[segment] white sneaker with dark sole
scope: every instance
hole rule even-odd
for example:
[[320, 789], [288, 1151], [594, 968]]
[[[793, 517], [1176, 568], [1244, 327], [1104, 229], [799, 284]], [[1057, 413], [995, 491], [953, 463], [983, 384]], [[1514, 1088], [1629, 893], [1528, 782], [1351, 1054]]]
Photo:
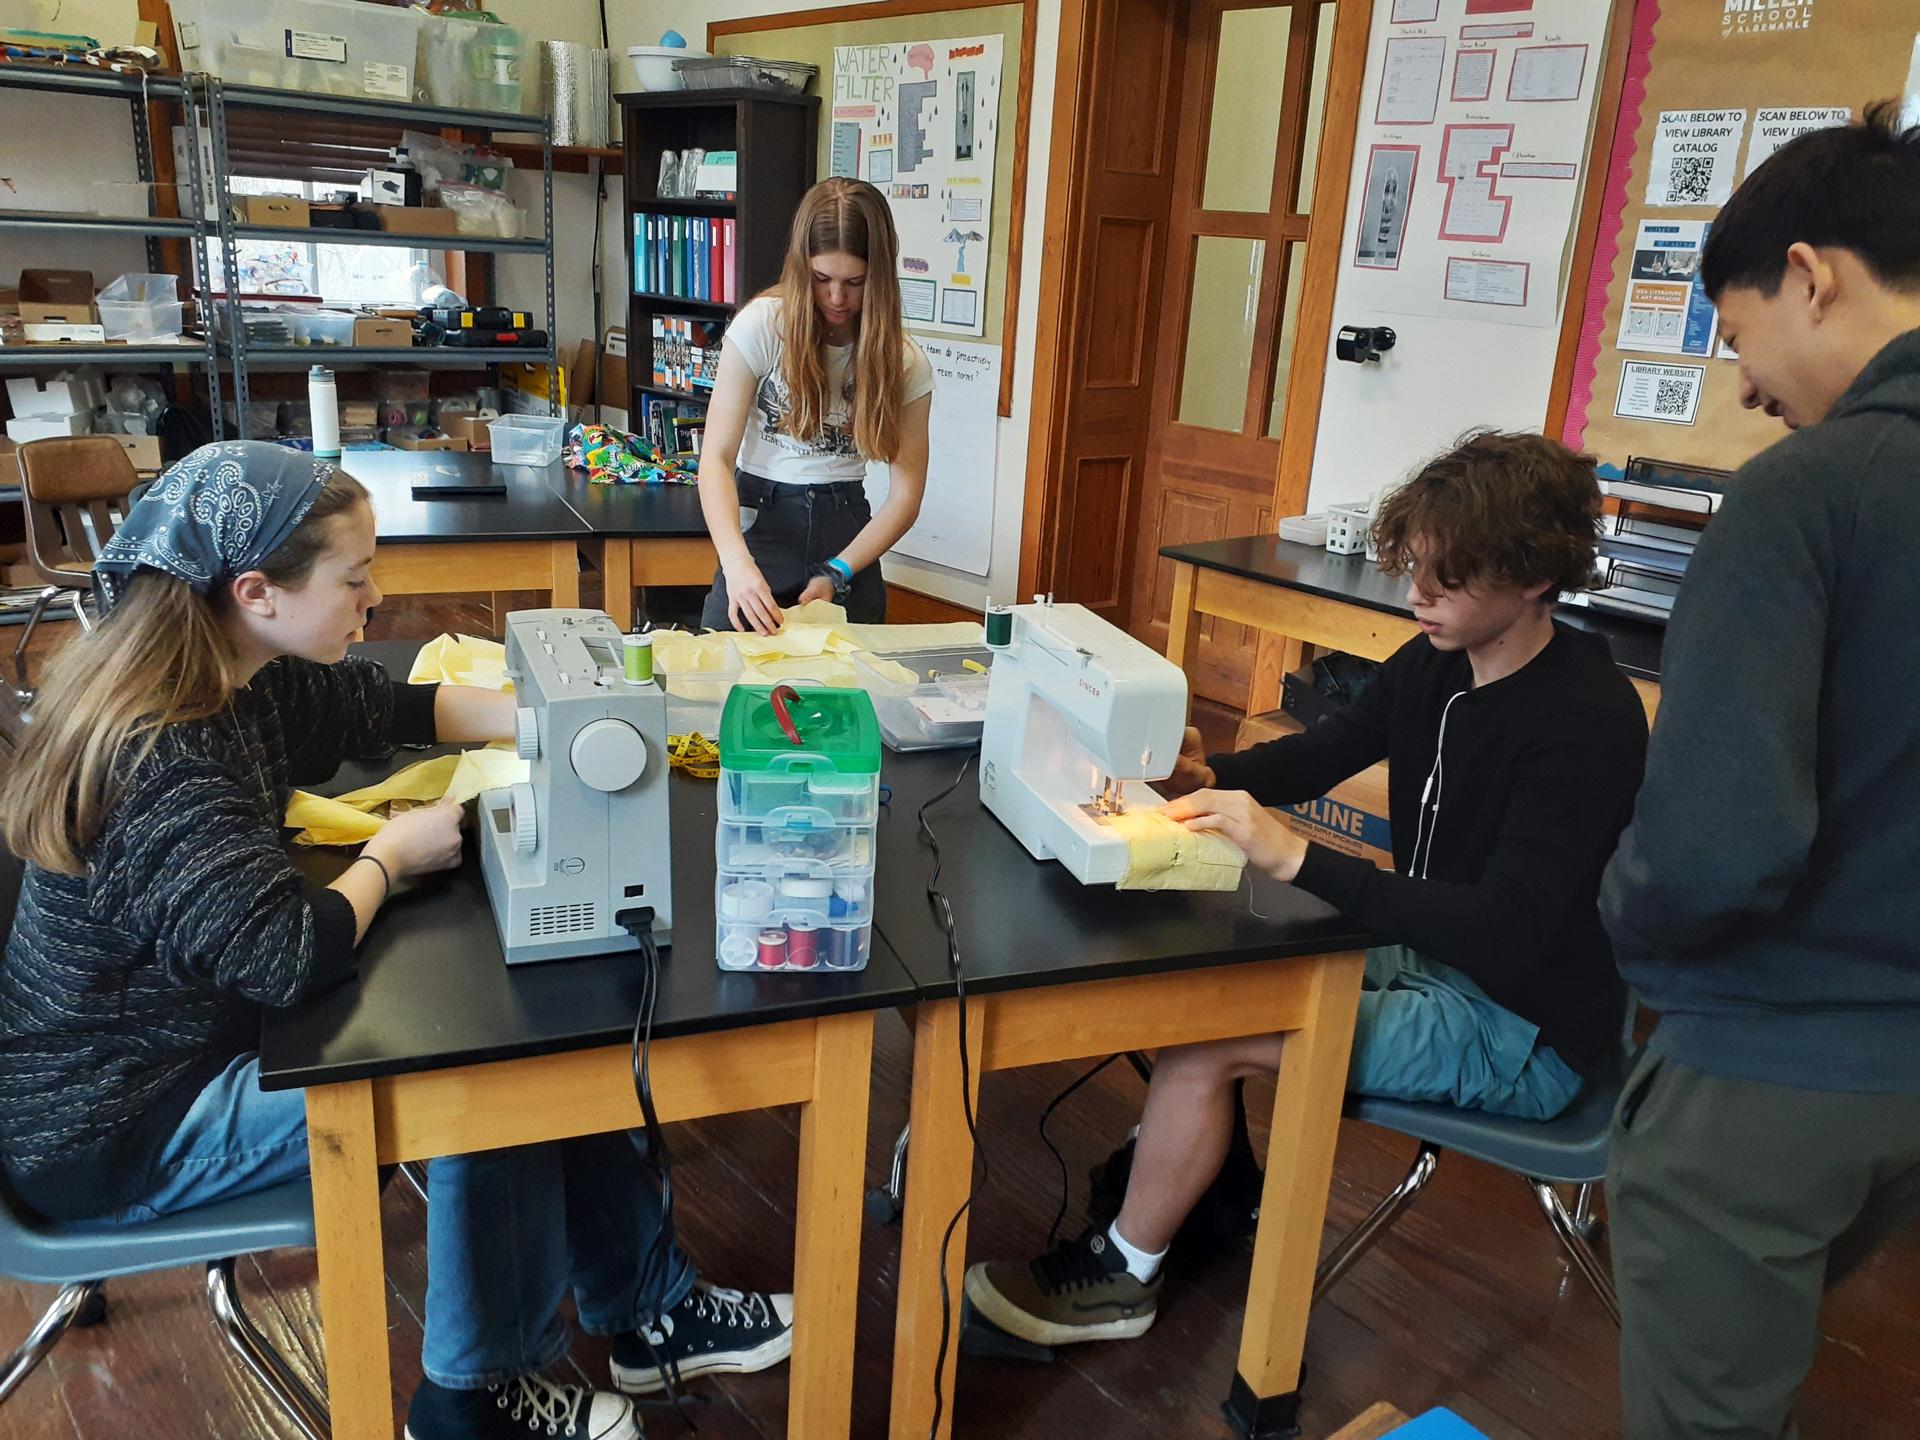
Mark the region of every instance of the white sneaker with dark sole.
[[701, 1282], [654, 1327], [613, 1337], [610, 1371], [616, 1388], [629, 1394], [649, 1395], [665, 1389], [669, 1362], [682, 1380], [713, 1374], [754, 1373], [776, 1365], [790, 1356], [792, 1340], [792, 1295], [734, 1291]]

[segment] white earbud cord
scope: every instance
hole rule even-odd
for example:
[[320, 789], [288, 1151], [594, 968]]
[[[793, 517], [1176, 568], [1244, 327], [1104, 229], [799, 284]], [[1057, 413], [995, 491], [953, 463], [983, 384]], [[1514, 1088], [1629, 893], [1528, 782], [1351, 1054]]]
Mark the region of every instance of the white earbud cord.
[[[1436, 758], [1423, 789], [1415, 848], [1410, 858], [1409, 875], [1424, 879], [1428, 877], [1432, 848], [1444, 786], [1444, 743], [1448, 719], [1453, 704], [1469, 692], [1464, 689], [1451, 696], [1443, 710], [1436, 747]], [[1427, 857], [1422, 860], [1421, 849], [1424, 840]]]

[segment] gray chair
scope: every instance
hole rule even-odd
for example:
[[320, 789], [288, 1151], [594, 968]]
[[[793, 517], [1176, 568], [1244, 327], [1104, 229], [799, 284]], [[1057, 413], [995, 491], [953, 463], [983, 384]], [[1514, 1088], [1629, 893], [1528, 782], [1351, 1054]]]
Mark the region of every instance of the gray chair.
[[[315, 1243], [309, 1184], [303, 1179], [262, 1192], [136, 1225], [114, 1226], [98, 1222], [52, 1223], [35, 1216], [0, 1184], [0, 1273], [20, 1281], [61, 1286], [51, 1306], [0, 1370], [0, 1404], [5, 1401], [71, 1326], [98, 1322], [105, 1314], [104, 1282], [112, 1278], [160, 1269], [205, 1264], [205, 1291], [217, 1328], [237, 1357], [285, 1410], [308, 1440], [329, 1440], [328, 1411], [252, 1324], [240, 1303], [234, 1280], [238, 1256], [271, 1249], [312, 1247]], [[0, 948], [11, 928], [24, 867], [17, 858], [0, 850]]]
[[[1439, 1105], [1350, 1096], [1345, 1116], [1410, 1136], [1420, 1145], [1405, 1179], [1320, 1263], [1312, 1298], [1320, 1300], [1349, 1268], [1392, 1225], [1433, 1179], [1443, 1150], [1463, 1154], [1520, 1175], [1530, 1187], [1551, 1228], [1577, 1270], [1590, 1283], [1617, 1326], [1621, 1317], [1610, 1274], [1589, 1243], [1599, 1227], [1588, 1211], [1593, 1188], [1605, 1179], [1611, 1115], [1635, 1055], [1625, 1046], [1598, 1069], [1572, 1107], [1551, 1121], [1538, 1122]], [[1574, 1208], [1570, 1212], [1554, 1186], [1579, 1186]]]

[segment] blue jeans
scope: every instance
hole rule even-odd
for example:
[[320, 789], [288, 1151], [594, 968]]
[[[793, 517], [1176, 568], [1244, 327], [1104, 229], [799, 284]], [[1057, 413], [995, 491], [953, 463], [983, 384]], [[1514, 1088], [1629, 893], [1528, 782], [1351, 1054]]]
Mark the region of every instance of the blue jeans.
[[[567, 1353], [570, 1341], [558, 1307], [570, 1287], [583, 1330], [598, 1336], [633, 1330], [652, 1314], [672, 1308], [693, 1288], [695, 1274], [683, 1251], [658, 1246], [661, 1219], [657, 1193], [640, 1163], [641, 1132], [612, 1133], [435, 1159], [429, 1163], [428, 1274], [423, 1371], [435, 1384], [473, 1390], [552, 1365]], [[257, 1055], [239, 1056], [202, 1091], [156, 1160], [156, 1188], [114, 1217], [129, 1224], [271, 1187], [309, 1174], [304, 1092], [260, 1090]]]
[[1538, 1027], [1500, 1005], [1464, 973], [1396, 944], [1374, 948], [1367, 953], [1348, 1080], [1349, 1093], [1404, 1100], [1439, 1103], [1538, 1121], [1555, 1117], [1576, 1099], [1584, 1082], [1551, 1047], [1539, 1041]]

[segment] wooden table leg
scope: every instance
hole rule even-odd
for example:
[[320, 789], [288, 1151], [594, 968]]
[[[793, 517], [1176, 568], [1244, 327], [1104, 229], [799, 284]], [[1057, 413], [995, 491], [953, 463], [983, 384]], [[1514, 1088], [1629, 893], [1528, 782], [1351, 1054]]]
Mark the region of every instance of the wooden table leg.
[[387, 1313], [371, 1081], [358, 1081], [307, 1088], [306, 1099], [328, 1402], [334, 1440], [392, 1440], [393, 1420]]
[[[949, 1299], [947, 1344], [937, 1383], [944, 1401], [936, 1440], [945, 1440], [951, 1429], [967, 1233], [966, 1216], [954, 1217], [971, 1192], [974, 1151], [961, 1101], [961, 1046], [958, 1001], [922, 1002], [917, 1008], [905, 1190], [889, 1433], [896, 1440], [927, 1440], [935, 1411], [935, 1362], [940, 1346], [943, 1312], [941, 1301], [942, 1243], [950, 1223], [954, 1226], [947, 1248], [945, 1271]], [[972, 1097], [977, 1104], [984, 1016], [978, 1000], [969, 1007], [967, 1036]]]
[[574, 540], [552, 542], [551, 548], [552, 573], [551, 582], [552, 608], [576, 608], [580, 602], [578, 545]]
[[1236, 1377], [1226, 1408], [1237, 1434], [1255, 1438], [1290, 1433], [1299, 1400], [1300, 1367], [1344, 1095], [1364, 953], [1350, 952], [1318, 957], [1302, 1028], [1285, 1035], [1266, 1162], [1266, 1174]]
[[1174, 587], [1169, 621], [1167, 658], [1177, 667], [1191, 675], [1192, 667], [1197, 663], [1200, 628], [1203, 617], [1196, 607], [1197, 568], [1189, 563], [1175, 562]]
[[805, 1437], [846, 1437], [850, 1432], [867, 1126], [874, 1016], [871, 1011], [827, 1017], [817, 1022], [814, 1094], [801, 1108], [794, 1289], [794, 1331], [787, 1435], [793, 1440]]
[[603, 578], [603, 606], [620, 630], [624, 632], [634, 629], [635, 618], [630, 541], [624, 538], [602, 538], [597, 543], [595, 558]]

